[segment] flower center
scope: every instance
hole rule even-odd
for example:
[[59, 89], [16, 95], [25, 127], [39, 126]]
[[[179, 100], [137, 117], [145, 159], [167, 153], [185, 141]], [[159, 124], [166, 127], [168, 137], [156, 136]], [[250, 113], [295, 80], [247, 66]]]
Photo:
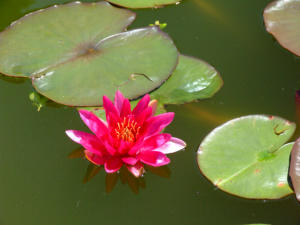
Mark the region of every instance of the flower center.
[[126, 116], [122, 122], [118, 122], [116, 127], [114, 130], [114, 135], [117, 139], [122, 140], [133, 143], [134, 142], [136, 141], [138, 135], [141, 128], [137, 123], [136, 121], [130, 118], [127, 117]]

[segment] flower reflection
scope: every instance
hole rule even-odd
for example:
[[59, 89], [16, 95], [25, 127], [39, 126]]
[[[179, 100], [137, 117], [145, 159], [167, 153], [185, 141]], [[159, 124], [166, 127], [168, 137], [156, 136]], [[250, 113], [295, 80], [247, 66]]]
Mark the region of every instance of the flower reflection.
[[[106, 192], [109, 193], [114, 189], [119, 180], [124, 185], [128, 185], [131, 190], [136, 194], [138, 194], [140, 189], [146, 188], [146, 183], [144, 177], [138, 177], [138, 178], [133, 175], [123, 166], [118, 173], [107, 173], [105, 179]], [[168, 178], [171, 176], [171, 172], [168, 166], [157, 167], [145, 166], [145, 172], [154, 174], [163, 178]], [[103, 168], [103, 166], [98, 166], [94, 164], [90, 163], [87, 168], [86, 173], [83, 179], [83, 183], [87, 183], [99, 173]], [[71, 159], [82, 158], [86, 157], [84, 151], [86, 150], [82, 148], [78, 148], [71, 152], [68, 157]]]

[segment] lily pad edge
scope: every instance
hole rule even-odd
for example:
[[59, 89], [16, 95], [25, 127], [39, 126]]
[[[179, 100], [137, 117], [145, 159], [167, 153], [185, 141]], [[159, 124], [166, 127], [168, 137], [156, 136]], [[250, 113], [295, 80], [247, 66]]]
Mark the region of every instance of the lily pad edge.
[[152, 9], [161, 8], [165, 6], [176, 5], [176, 4], [180, 4], [182, 0], [177, 0], [173, 2], [175, 3], [168, 3], [157, 5], [153, 7], [146, 6], [144, 7], [131, 7], [125, 6], [119, 3], [120, 4], [112, 2], [109, 0], [105, 0], [108, 2], [119, 7], [125, 8], [126, 9], [130, 8], [131, 9], [148, 9], [148, 8]]
[[[212, 69], [216, 71], [217, 75], [217, 77], [221, 82], [221, 83], [217, 89], [208, 96], [205, 98], [195, 98], [195, 99], [191, 101], [187, 101], [180, 103], [168, 103], [160, 102], [164, 107], [167, 105], [182, 105], [190, 103], [195, 103], [201, 101], [199, 100], [203, 100], [211, 98], [218, 92], [220, 91], [220, 90], [224, 85], [224, 81], [220, 73], [216, 68], [206, 61], [201, 59], [194, 56], [183, 54], [179, 52], [179, 55], [178, 60], [181, 58], [179, 57], [182, 56], [193, 59], [199, 61], [203, 63]], [[168, 80], [173, 74], [161, 84], [161, 85], [150, 92], [149, 93], [150, 97], [152, 95], [150, 94], [154, 92], [158, 89], [166, 82], [168, 82]], [[176, 69], [175, 67], [175, 70], [172, 72], [174, 73]], [[178, 66], [179, 61], [178, 61], [177, 66]], [[136, 99], [135, 99], [133, 100], [138, 100]]]

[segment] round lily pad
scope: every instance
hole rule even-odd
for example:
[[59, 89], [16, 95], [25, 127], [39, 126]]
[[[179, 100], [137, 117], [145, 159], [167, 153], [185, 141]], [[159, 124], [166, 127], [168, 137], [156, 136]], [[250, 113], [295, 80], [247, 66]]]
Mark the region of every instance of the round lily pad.
[[299, 202], [300, 200], [300, 138], [298, 138], [294, 144], [291, 155], [290, 167], [289, 174], [291, 178], [294, 190], [295, 190], [296, 196]]
[[267, 31], [271, 33], [278, 41], [282, 46], [300, 57], [300, 32], [299, 28], [300, 24], [300, 1], [296, 0], [279, 0], [271, 3], [267, 6], [264, 12], [264, 19]]
[[158, 89], [154, 91], [151, 95], [152, 99], [157, 99], [160, 103], [167, 104], [181, 104], [197, 100], [211, 97], [222, 87], [223, 81], [220, 75], [216, 69], [204, 61], [190, 56], [180, 55], [179, 59], [179, 63], [176, 69], [171, 77]]
[[134, 19], [134, 13], [127, 10], [116, 8], [105, 2], [93, 3], [76, 3], [56, 6], [30, 14], [17, 21], [9, 28], [0, 34], [0, 72], [13, 76], [28, 76], [32, 78], [33, 85], [39, 93], [58, 103], [74, 106], [93, 106], [102, 105], [102, 95], [112, 98], [118, 88], [127, 98], [134, 99], [157, 88], [171, 75], [177, 64], [178, 52], [171, 39], [157, 27], [149, 27], [121, 33]]
[[246, 198], [259, 199], [275, 199], [283, 197], [293, 192], [290, 188], [287, 181], [289, 162], [289, 157], [293, 144], [291, 143], [283, 145], [290, 139], [295, 130], [295, 124], [281, 118], [273, 116], [253, 115], [235, 119], [228, 122], [215, 129], [204, 139], [199, 148], [198, 153], [198, 165], [203, 174], [215, 185], [222, 190], [231, 194]]
[[91, 50], [99, 41], [108, 36], [114, 34], [124, 31], [135, 19], [135, 14], [128, 10], [116, 8], [105, 2], [91, 3], [86, 3], [74, 2], [63, 5], [57, 5], [31, 13], [14, 22], [4, 31], [0, 35], [0, 72], [7, 75], [25, 77], [31, 76], [47, 69], [66, 62], [81, 54], [84, 55], [85, 51]]
[[180, 2], [180, 0], [107, 0], [110, 2], [114, 4], [128, 8], [152, 8], [161, 7], [165, 5], [175, 4]]

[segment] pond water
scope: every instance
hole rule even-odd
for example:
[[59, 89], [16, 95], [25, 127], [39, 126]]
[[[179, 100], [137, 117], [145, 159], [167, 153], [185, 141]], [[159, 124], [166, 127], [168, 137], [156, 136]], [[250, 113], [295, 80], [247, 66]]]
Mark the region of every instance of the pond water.
[[[167, 110], [176, 112], [175, 120], [166, 131], [188, 142], [186, 150], [171, 156], [172, 162], [169, 166], [171, 173], [169, 178], [164, 178], [148, 172], [144, 178], [146, 188], [140, 188], [138, 195], [119, 181], [111, 193], [106, 193], [105, 174], [102, 170], [96, 177], [86, 184], [82, 182], [88, 162], [84, 160], [67, 158], [68, 154], [79, 146], [69, 140], [63, 132], [67, 129], [87, 130], [74, 109], [63, 107], [45, 107], [38, 113], [28, 99], [28, 95], [33, 89], [29, 80], [9, 79], [0, 76], [0, 124], [1, 147], [0, 154], [0, 225], [171, 225], [226, 225], [258, 223], [293, 225], [300, 224], [300, 205], [292, 195], [280, 200], [248, 200], [235, 197], [218, 190], [200, 173], [196, 161], [196, 151], [201, 141], [212, 129], [228, 120], [239, 116], [253, 114], [270, 114], [280, 116], [292, 121], [297, 121], [294, 97], [295, 91], [300, 88], [300, 60], [284, 49], [265, 31], [262, 15], [264, 8], [271, 0], [184, 0], [181, 4], [156, 10], [137, 10], [137, 19], [131, 27], [143, 27], [158, 20], [169, 23], [165, 30], [172, 37], [181, 53], [194, 56], [205, 60], [217, 68], [224, 80], [224, 87], [211, 99], [179, 106], [168, 106]], [[0, 26], [1, 30], [26, 13], [57, 3], [68, 2], [65, 0], [0, 0]]]

